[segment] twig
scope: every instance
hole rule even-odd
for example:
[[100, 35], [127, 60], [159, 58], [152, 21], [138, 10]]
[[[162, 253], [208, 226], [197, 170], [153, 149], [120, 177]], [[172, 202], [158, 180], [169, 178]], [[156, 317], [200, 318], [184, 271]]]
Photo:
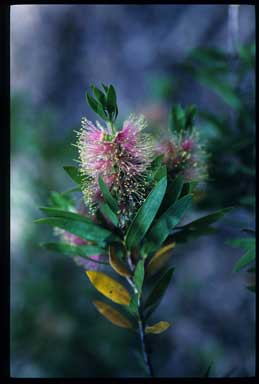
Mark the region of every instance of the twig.
[[[154, 377], [154, 375], [153, 368], [151, 363], [150, 356], [147, 349], [145, 331], [144, 332], [145, 326], [142, 311], [141, 298], [139, 294], [138, 297], [138, 309], [139, 317], [138, 319], [139, 333], [141, 345], [141, 348], [145, 364], [150, 377]], [[130, 270], [133, 272], [134, 268], [131, 258], [131, 256], [129, 252], [127, 254], [127, 259]], [[131, 278], [127, 277], [126, 278], [127, 280], [129, 284], [130, 284], [134, 291], [134, 293], [138, 293], [138, 291], [134, 283]]]

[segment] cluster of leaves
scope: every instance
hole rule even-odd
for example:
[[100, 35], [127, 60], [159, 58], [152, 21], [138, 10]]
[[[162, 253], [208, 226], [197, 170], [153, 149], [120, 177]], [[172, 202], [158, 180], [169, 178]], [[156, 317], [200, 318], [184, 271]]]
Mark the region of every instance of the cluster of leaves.
[[194, 119], [197, 113], [197, 107], [194, 105], [189, 106], [184, 109], [179, 105], [173, 105], [170, 112], [169, 119], [169, 127], [172, 133], [184, 134], [186, 132], [192, 128], [194, 124]]
[[[211, 154], [211, 160], [210, 173], [214, 182], [208, 186], [208, 198], [203, 201], [205, 205], [209, 203], [209, 199], [213, 198], [213, 203], [222, 204], [222, 199], [229, 203], [242, 206], [253, 212], [255, 207], [255, 109], [253, 88], [250, 87], [250, 92], [248, 96], [244, 91], [242, 85], [253, 73], [255, 66], [255, 42], [244, 46], [240, 46], [236, 55], [228, 55], [220, 50], [210, 49], [197, 49], [190, 56], [186, 64], [186, 68], [193, 77], [201, 84], [217, 94], [229, 108], [231, 114], [219, 117], [214, 113], [200, 112], [201, 123], [205, 129], [212, 129], [213, 133], [210, 138], [208, 148]], [[249, 238], [239, 238], [226, 242], [231, 246], [244, 249], [245, 253], [234, 266], [234, 271], [237, 272], [255, 262], [255, 237]], [[255, 282], [247, 288], [255, 292]], [[255, 266], [249, 269], [249, 274], [255, 274]], [[224, 194], [216, 192], [224, 188]], [[219, 157], [219, 148], [222, 153]]]
[[99, 115], [102, 119], [113, 124], [117, 118], [118, 112], [117, 99], [115, 89], [111, 84], [109, 87], [103, 84], [102, 85], [104, 91], [92, 85], [91, 87], [94, 97], [93, 97], [86, 92], [86, 98], [88, 103], [95, 113]]
[[[209, 168], [210, 182], [206, 187], [206, 194], [201, 193], [202, 198], [197, 200], [197, 204], [201, 209], [229, 205], [241, 206], [246, 209], [253, 215], [255, 208], [255, 105], [254, 78], [256, 48], [254, 42], [239, 46], [237, 52], [230, 54], [218, 49], [210, 48], [199, 48], [192, 51], [185, 61], [178, 66], [179, 73], [188, 74], [187, 80], [193, 79], [203, 87], [205, 87], [220, 99], [224, 107], [219, 115], [211, 106], [211, 111], [198, 109], [197, 114], [199, 119], [200, 131], [207, 141], [207, 150], [209, 154]], [[254, 244], [254, 239], [247, 239], [239, 238], [227, 243], [242, 248], [247, 251], [236, 265], [233, 271], [239, 271], [243, 266], [243, 262], [253, 263], [255, 257]], [[160, 97], [170, 102], [170, 98], [172, 94], [176, 95], [178, 91], [173, 84], [172, 80], [168, 77], [167, 81], [163, 80], [160, 85]], [[181, 109], [176, 109], [172, 115], [171, 121], [175, 121], [175, 115], [180, 126], [183, 114]], [[181, 76], [178, 76], [179, 90], [184, 87], [180, 80]], [[168, 84], [171, 84], [171, 92], [168, 91]], [[254, 266], [249, 273], [256, 271]], [[249, 85], [249, 93], [245, 89]]]
[[[187, 224], [182, 227], [176, 227], [191, 206], [192, 200], [192, 194], [183, 191], [184, 181], [180, 176], [175, 180], [167, 180], [165, 165], [161, 165], [161, 158], [153, 162], [156, 184], [139, 210], [129, 226], [125, 236], [121, 235], [117, 227], [116, 212], [116, 202], [101, 178], [100, 185], [105, 201], [100, 208], [99, 224], [95, 223], [90, 219], [80, 214], [73, 212], [74, 204], [68, 194], [52, 193], [49, 207], [39, 208], [48, 216], [35, 221], [38, 223], [45, 224], [65, 230], [81, 238], [91, 242], [91, 245], [72, 245], [64, 242], [48, 243], [41, 244], [46, 248], [72, 257], [79, 255], [92, 261], [91, 256], [98, 253], [107, 254], [107, 262], [100, 262], [110, 266], [112, 271], [131, 280], [137, 291], [130, 295], [126, 288], [117, 281], [101, 271], [87, 271], [88, 277], [97, 290], [114, 302], [123, 306], [127, 313], [138, 319], [139, 313], [138, 299], [141, 295], [144, 279], [159, 273], [160, 278], [156, 283], [144, 303], [144, 314], [145, 320], [154, 312], [161, 300], [168, 286], [174, 271], [173, 267], [163, 269], [169, 258], [171, 249], [175, 246], [175, 238], [177, 242], [185, 241], [190, 237], [194, 237], [209, 233], [213, 229], [209, 226], [228, 211], [222, 210]], [[134, 324], [116, 309], [104, 302], [94, 300], [94, 304], [103, 315], [115, 324], [128, 328], [134, 328]], [[153, 326], [146, 328], [147, 333], [158, 333], [166, 329], [169, 323], [161, 322]], [[77, 169], [72, 167], [64, 167], [74, 181], [80, 182]], [[130, 252], [134, 269], [132, 271], [127, 263], [127, 256]], [[112, 226], [102, 219], [102, 214], [109, 219]]]
[[[158, 156], [152, 163], [151, 175], [154, 186], [143, 203], [134, 216], [126, 231], [122, 232], [118, 225], [118, 203], [101, 177], [99, 177], [99, 184], [103, 197], [96, 215], [95, 221], [88, 217], [75, 211], [75, 203], [71, 197], [72, 192], [80, 190], [82, 185], [82, 179], [77, 168], [72, 166], [63, 167], [67, 173], [76, 184], [76, 187], [63, 193], [52, 192], [49, 206], [39, 208], [48, 216], [36, 220], [37, 223], [50, 225], [73, 234], [88, 242], [83, 245], [72, 245], [63, 241], [41, 244], [50, 251], [58, 252], [71, 257], [79, 256], [94, 262], [104, 264], [110, 273], [115, 274], [117, 278], [99, 270], [87, 270], [86, 274], [94, 287], [105, 297], [121, 308], [116, 308], [108, 302], [101, 300], [94, 300], [93, 304], [102, 315], [116, 326], [131, 329], [135, 332], [139, 332], [139, 323], [143, 328], [143, 332], [147, 334], [158, 334], [166, 330], [171, 324], [167, 321], [160, 321], [154, 325], [147, 324], [148, 319], [158, 307], [168, 287], [174, 272], [174, 267], [167, 264], [172, 250], [176, 244], [203, 235], [210, 234], [216, 230], [210, 226], [230, 209], [224, 209], [191, 222], [181, 227], [178, 226], [185, 214], [190, 210], [193, 197], [192, 191], [193, 183], [186, 183], [180, 175], [173, 179], [167, 173], [166, 167], [162, 161], [164, 156]], [[180, 106], [172, 107], [171, 120], [171, 130], [185, 130], [192, 126], [196, 109], [192, 106], [184, 110]], [[107, 255], [106, 261], [96, 261], [90, 257], [97, 254]], [[123, 278], [131, 285], [131, 293], [119, 279]], [[144, 284], [147, 279], [151, 285], [151, 289], [146, 293]], [[95, 94], [100, 96], [94, 87]], [[106, 96], [110, 93], [111, 85]]]
[[[199, 111], [199, 116], [201, 124], [201, 129], [208, 138], [208, 151], [210, 155], [210, 175], [213, 182], [208, 187], [208, 193], [202, 204], [206, 206], [228, 204], [240, 205], [253, 210], [255, 205], [254, 189], [255, 185], [255, 145], [254, 141], [255, 129], [255, 114], [254, 93], [252, 79], [255, 66], [255, 42], [241, 47], [234, 56], [217, 49], [200, 48], [193, 51], [183, 65], [184, 69], [200, 84], [218, 96], [226, 106], [226, 111], [219, 115], [215, 112]], [[249, 96], [245, 91], [243, 85], [247, 82], [251, 83]], [[217, 192], [224, 190], [224, 194]]]
[[[204, 110], [199, 106], [198, 113], [200, 132], [207, 142], [206, 148], [209, 155], [209, 167], [210, 183], [206, 186], [207, 192], [198, 204], [200, 208], [207, 209], [229, 205], [241, 206], [253, 212], [255, 206], [255, 90], [254, 86], [255, 56], [256, 52], [255, 43], [252, 42], [246, 45], [240, 45], [236, 53], [230, 54], [222, 50], [214, 48], [198, 48], [192, 51], [184, 61], [174, 66], [173, 72], [177, 73], [177, 78], [165, 77], [151, 82], [153, 91], [155, 90], [157, 96], [169, 105], [173, 103], [175, 99], [179, 99], [182, 90], [191, 82], [195, 82], [216, 96], [221, 104], [220, 113], [214, 107], [214, 103], [209, 104]], [[182, 113], [178, 111], [179, 119]]]

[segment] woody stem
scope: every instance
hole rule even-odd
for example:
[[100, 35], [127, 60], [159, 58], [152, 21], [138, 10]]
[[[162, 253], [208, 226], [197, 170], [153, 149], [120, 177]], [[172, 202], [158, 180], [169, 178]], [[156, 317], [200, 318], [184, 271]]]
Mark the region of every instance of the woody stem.
[[[144, 362], [145, 364], [150, 377], [154, 377], [153, 367], [152, 366], [150, 356], [148, 352], [147, 347], [145, 331], [145, 325], [143, 317], [141, 297], [139, 295], [138, 297], [138, 314], [139, 314], [138, 318], [139, 336], [140, 336], [141, 348], [143, 356]], [[127, 256], [128, 265], [129, 265], [131, 271], [135, 270], [134, 269], [131, 258], [130, 253], [128, 253]], [[134, 293], [138, 293], [137, 288], [136, 288], [134, 283], [131, 279], [127, 277], [127, 280], [132, 287], [134, 291]]]

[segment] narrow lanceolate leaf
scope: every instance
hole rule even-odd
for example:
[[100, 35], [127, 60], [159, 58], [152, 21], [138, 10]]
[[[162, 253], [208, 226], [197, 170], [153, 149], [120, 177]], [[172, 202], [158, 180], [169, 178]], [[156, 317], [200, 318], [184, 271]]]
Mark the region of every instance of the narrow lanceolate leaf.
[[164, 177], [167, 175], [167, 169], [165, 165], [162, 165], [159, 169], [155, 170], [157, 171], [155, 172], [153, 177], [154, 181], [158, 182], [159, 181]]
[[227, 241], [227, 245], [228, 244], [234, 247], [238, 247], [242, 248], [246, 251], [244, 255], [240, 257], [240, 258], [237, 262], [234, 267], [234, 271], [237, 272], [239, 271], [251, 263], [255, 261], [256, 256], [255, 247], [255, 238], [239, 238], [241, 239], [236, 239]]
[[154, 274], [164, 266], [170, 257], [171, 251], [175, 246], [175, 242], [169, 244], [164, 246], [157, 251], [151, 259], [147, 266], [146, 272], [147, 276], [151, 276]]
[[108, 204], [104, 203], [100, 205], [100, 210], [104, 217], [110, 221], [114, 226], [118, 226], [119, 221], [117, 216], [112, 210]]
[[63, 168], [74, 182], [80, 185], [82, 181], [82, 178], [77, 167], [73, 166], [64, 166]]
[[105, 249], [102, 248], [97, 246], [89, 245], [82, 245], [78, 246], [63, 242], [53, 242], [51, 243], [41, 243], [41, 246], [51, 251], [55, 252], [60, 253], [67, 256], [80, 256], [90, 260], [91, 261], [101, 264], [108, 264], [107, 262], [96, 260], [91, 258], [91, 256], [104, 254], [106, 253]]
[[124, 263], [120, 260], [120, 258], [116, 256], [116, 254], [114, 246], [111, 245], [109, 248], [109, 262], [111, 266], [118, 274], [126, 277], [130, 277], [131, 275], [131, 273]]
[[133, 317], [138, 318], [139, 316], [138, 299], [138, 294], [136, 293], [134, 293], [131, 298], [131, 300], [128, 306], [125, 307], [127, 310]]
[[87, 101], [89, 105], [94, 111], [96, 113], [105, 120], [107, 120], [107, 117], [103, 109], [102, 105], [93, 98], [87, 93], [86, 94]]
[[73, 192], [80, 192], [81, 190], [80, 186], [76, 186], [76, 187], [71, 188], [67, 190], [66, 190], [63, 192], [62, 193], [63, 197], [65, 195], [67, 195]]
[[192, 195], [187, 195], [182, 198], [178, 200], [168, 209], [164, 213], [152, 227], [146, 237], [146, 244], [144, 247], [147, 254], [159, 248], [169, 235], [174, 228], [180, 221], [184, 215], [186, 211], [190, 208], [192, 201]]
[[185, 129], [185, 125], [186, 121], [185, 122], [186, 117], [185, 116], [185, 112], [180, 105], [174, 105], [171, 110], [169, 117], [169, 128], [173, 134], [178, 133], [179, 133]]
[[95, 241], [97, 242], [110, 240], [114, 240], [118, 239], [114, 237], [110, 231], [106, 229], [96, 225], [92, 223], [76, 221], [72, 219], [68, 219], [61, 217], [48, 217], [44, 218], [38, 219], [34, 221], [36, 223], [47, 224], [51, 226], [51, 227], [55, 227], [63, 229], [71, 233], [76, 235], [85, 240]]
[[152, 170], [156, 171], [162, 164], [164, 156], [164, 154], [162, 154], [158, 156], [152, 161], [151, 166]]
[[141, 294], [142, 287], [144, 279], [144, 262], [143, 260], [139, 260], [136, 266], [134, 273], [133, 280], [136, 288], [137, 288], [139, 295]]
[[110, 84], [107, 94], [107, 105], [109, 110], [114, 110], [117, 104], [117, 99], [115, 90], [113, 86], [111, 85]]
[[119, 304], [126, 305], [130, 303], [131, 298], [129, 293], [124, 286], [119, 283], [115, 280], [106, 274], [102, 272], [89, 270], [86, 273], [89, 279], [95, 288], [101, 293], [112, 301]]
[[95, 97], [99, 102], [101, 104], [104, 106], [106, 101], [105, 100], [105, 96], [103, 92], [97, 88], [95, 86], [91, 85], [91, 88]]
[[163, 177], [157, 184], [150, 193], [143, 204], [138, 211], [136, 215], [130, 225], [126, 235], [126, 245], [128, 249], [129, 249], [139, 244], [142, 239], [148, 230], [158, 210], [165, 193], [166, 188], [167, 184], [167, 177]]
[[113, 211], [117, 213], [119, 209], [117, 202], [113, 196], [111, 194], [109, 190], [103, 180], [101, 176], [99, 176], [99, 180], [98, 178], [100, 188], [103, 195], [105, 201], [110, 207]]
[[117, 310], [113, 308], [108, 304], [104, 302], [98, 300], [94, 300], [93, 303], [99, 312], [107, 319], [115, 325], [124, 328], [133, 328], [133, 326], [131, 322]]
[[39, 209], [48, 215], [52, 217], [59, 217], [73, 220], [83, 222], [90, 223], [91, 225], [92, 221], [87, 217], [82, 215], [75, 212], [67, 211], [62, 209], [49, 207], [40, 207]]
[[183, 186], [184, 181], [182, 176], [178, 175], [174, 180], [169, 180], [168, 183], [167, 189], [163, 200], [158, 212], [158, 217], [162, 215], [179, 197], [181, 193]]
[[50, 198], [50, 202], [51, 206], [61, 209], [68, 210], [74, 209], [74, 203], [72, 199], [68, 196], [64, 196], [63, 194], [53, 191], [51, 194]]
[[174, 240], [178, 243], [186, 242], [187, 240], [194, 239], [200, 236], [204, 235], [208, 235], [213, 233], [216, 232], [216, 229], [209, 226], [218, 220], [222, 217], [232, 209], [232, 207], [228, 207], [208, 215], [195, 220], [181, 227], [181, 230], [173, 235]]
[[157, 283], [153, 289], [148, 297], [144, 306], [145, 310], [149, 309], [148, 310], [148, 313], [146, 317], [150, 316], [159, 304], [162, 299], [171, 280], [173, 273], [174, 269], [175, 268], [171, 267], [165, 273]]
[[146, 326], [145, 329], [145, 333], [158, 334], [159, 334], [167, 330], [171, 325], [169, 322], [165, 321], [161, 321], [151, 326]]
[[255, 261], [256, 256], [255, 251], [255, 249], [249, 249], [237, 262], [235, 265], [233, 270], [236, 272], [238, 272], [254, 261]]

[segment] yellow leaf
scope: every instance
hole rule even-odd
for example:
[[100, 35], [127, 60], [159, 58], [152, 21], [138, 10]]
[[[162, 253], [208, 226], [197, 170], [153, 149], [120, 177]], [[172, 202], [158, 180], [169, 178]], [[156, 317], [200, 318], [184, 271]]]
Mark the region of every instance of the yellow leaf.
[[86, 273], [89, 279], [96, 289], [111, 300], [119, 304], [127, 305], [129, 304], [131, 299], [130, 295], [124, 286], [119, 283], [104, 273], [99, 271], [89, 270], [90, 271], [86, 271]]
[[164, 321], [160, 321], [152, 326], [146, 326], [145, 329], [145, 333], [159, 334], [163, 332], [168, 329], [171, 325], [169, 322]]
[[108, 304], [104, 302], [98, 300], [94, 300], [93, 303], [99, 312], [111, 322], [116, 325], [120, 327], [127, 328], [131, 328], [133, 327], [130, 321], [119, 312]]
[[110, 246], [109, 249], [109, 262], [113, 269], [119, 274], [123, 276], [130, 277], [131, 275], [130, 271], [128, 269], [123, 263], [116, 255], [115, 252], [115, 248], [112, 246]]
[[150, 261], [147, 267], [146, 273], [148, 274], [146, 275], [152, 275], [164, 265], [167, 261], [170, 255], [170, 251], [174, 248], [176, 243], [174, 242], [175, 243], [171, 243], [159, 249], [154, 255]]

